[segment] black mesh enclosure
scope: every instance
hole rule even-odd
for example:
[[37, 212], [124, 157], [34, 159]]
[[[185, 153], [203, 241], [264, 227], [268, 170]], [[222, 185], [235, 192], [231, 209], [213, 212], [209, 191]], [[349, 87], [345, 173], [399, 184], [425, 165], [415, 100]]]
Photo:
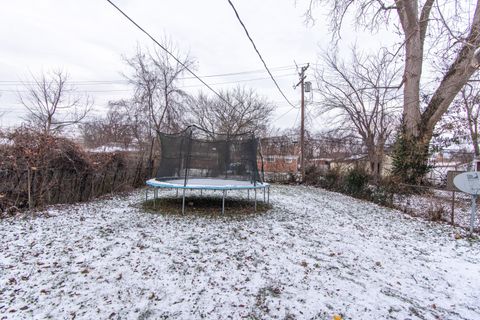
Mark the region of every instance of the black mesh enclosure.
[[257, 160], [258, 139], [251, 133], [235, 135], [213, 134], [194, 126], [190, 126], [182, 132], [175, 134], [158, 133], [161, 147], [161, 157], [156, 180], [185, 179], [184, 185], [188, 185], [188, 180], [203, 178], [237, 180], [249, 181], [254, 184], [262, 182], [262, 177], [259, 173], [258, 166], [262, 167], [261, 160]]

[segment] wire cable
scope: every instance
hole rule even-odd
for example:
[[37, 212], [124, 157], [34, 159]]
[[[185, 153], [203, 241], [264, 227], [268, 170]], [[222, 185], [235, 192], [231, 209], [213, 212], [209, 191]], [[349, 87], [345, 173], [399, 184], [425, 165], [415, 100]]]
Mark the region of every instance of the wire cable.
[[285, 95], [279, 86], [277, 82], [270, 71], [267, 65], [262, 56], [257, 48], [255, 43], [251, 37], [245, 25], [241, 19], [233, 3], [229, 0], [227, 0], [230, 5], [232, 8], [239, 22], [243, 28], [254, 49], [262, 62], [266, 70], [270, 76], [275, 85], [283, 97], [287, 102], [290, 106], [295, 107], [289, 100]]
[[[239, 79], [241, 80], [212, 83], [211, 82], [210, 86], [222, 85], [233, 84], [237, 84], [247, 82], [260, 81], [265, 80], [269, 80], [269, 77], [261, 77], [261, 78]], [[78, 91], [90, 93], [98, 93], [121, 92], [130, 92], [132, 89], [99, 89], [101, 90], [93, 89], [86, 89], [82, 88], [82, 89]], [[29, 92], [26, 90], [22, 90], [10, 89], [2, 89], [0, 84], [0, 92], [22, 93]], [[179, 88], [193, 88], [198, 87], [203, 85], [194, 84], [196, 85], [179, 85]], [[280, 77], [290, 77], [292, 74], [288, 74], [284, 75], [277, 76]]]
[[297, 108], [295, 107], [291, 107], [290, 109], [276, 118], [275, 118], [274, 122], [275, 122], [279, 120], [289, 113], [293, 110]]
[[295, 121], [293, 127], [294, 129], [296, 126], [296, 124], [300, 114], [301, 110], [299, 109], [297, 113]]
[[[111, 80], [77, 80], [69, 81], [70, 84], [81, 85], [114, 84], [127, 84], [130, 82], [125, 79], [113, 79]], [[261, 73], [265, 71], [264, 69], [256, 69], [258, 70], [253, 70], [233, 72], [217, 74], [203, 75], [199, 77], [204, 78], [209, 78], [224, 77], [237, 76], [241, 75], [250, 74]], [[36, 83], [33, 81], [7, 80], [0, 80], [0, 86], [8, 86], [30, 84], [34, 84]], [[275, 70], [277, 72], [283, 72], [297, 68], [293, 65], [285, 66], [271, 68], [271, 70]], [[196, 79], [195, 77], [178, 77], [177, 80], [185, 80]]]
[[144, 29], [116, 5], [110, 0], [105, 0], [109, 3], [116, 9], [133, 24], [146, 35], [156, 44], [162, 49], [178, 63], [184, 67], [186, 71], [187, 71], [197, 79], [211, 91], [223, 101], [228, 105], [234, 109], [237, 109], [233, 106], [222, 96], [197, 75], [186, 65], [182, 62], [172, 53], [164, 46], [161, 44], [152, 36]]

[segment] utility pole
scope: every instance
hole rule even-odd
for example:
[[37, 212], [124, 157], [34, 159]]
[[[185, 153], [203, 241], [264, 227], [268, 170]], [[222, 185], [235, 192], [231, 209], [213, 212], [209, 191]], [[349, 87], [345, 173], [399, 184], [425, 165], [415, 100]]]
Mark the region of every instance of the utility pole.
[[301, 182], [303, 183], [305, 180], [305, 123], [305, 110], [304, 91], [305, 87], [304, 86], [304, 81], [306, 77], [305, 72], [309, 67], [309, 63], [307, 65], [302, 67], [299, 73], [300, 81], [293, 87], [296, 88], [300, 85], [301, 87], [301, 116], [300, 139], [300, 149], [301, 157], [300, 161], [301, 171]]

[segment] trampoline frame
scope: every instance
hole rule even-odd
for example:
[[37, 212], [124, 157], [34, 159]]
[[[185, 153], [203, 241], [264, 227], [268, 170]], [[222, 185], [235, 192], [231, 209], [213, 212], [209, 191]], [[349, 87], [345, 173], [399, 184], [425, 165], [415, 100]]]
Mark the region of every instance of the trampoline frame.
[[[270, 184], [263, 182], [256, 182], [249, 185], [237, 185], [237, 186], [229, 184], [221, 185], [195, 185], [183, 184], [168, 183], [168, 181], [175, 180], [181, 180], [179, 179], [174, 179], [161, 181], [156, 179], [151, 179], [146, 181], [147, 188], [145, 198], [148, 202], [148, 188], [154, 188], [154, 209], [157, 197], [158, 199], [158, 189], [176, 189], [178, 198], [178, 190], [183, 189], [182, 202], [182, 214], [185, 214], [185, 208], [186, 190], [199, 190], [202, 192], [205, 190], [222, 191], [222, 215], [225, 211], [225, 200], [228, 191], [241, 190], [247, 190], [248, 194], [248, 201], [250, 198], [250, 190], [254, 190], [254, 210], [257, 211], [257, 189], [263, 189], [263, 202], [269, 204], [270, 192]], [[231, 179], [224, 180], [222, 179], [213, 179], [220, 181], [236, 181]], [[194, 180], [213, 180], [206, 178], [202, 179], [197, 178]], [[246, 181], [238, 180], [238, 182], [244, 182]]]

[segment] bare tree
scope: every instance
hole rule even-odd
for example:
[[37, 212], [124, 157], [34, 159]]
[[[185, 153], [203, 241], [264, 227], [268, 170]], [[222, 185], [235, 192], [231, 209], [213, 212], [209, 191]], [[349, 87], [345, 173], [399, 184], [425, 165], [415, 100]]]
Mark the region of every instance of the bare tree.
[[147, 115], [144, 113], [144, 109], [136, 103], [134, 99], [121, 99], [123, 100], [111, 101], [109, 102], [109, 106], [110, 110], [114, 110], [122, 114], [125, 118], [125, 122], [129, 124], [131, 130], [133, 141], [139, 149], [146, 149], [144, 145], [150, 145], [150, 140], [152, 137], [152, 133], [150, 127], [150, 122]]
[[67, 127], [78, 124], [85, 118], [91, 109], [93, 102], [87, 95], [83, 96], [79, 95], [74, 87], [68, 83], [69, 75], [63, 71], [52, 71], [47, 73], [43, 73], [39, 76], [32, 76], [32, 81], [25, 85], [26, 92], [19, 94], [20, 103], [27, 109], [28, 113], [26, 119], [31, 125], [47, 134], [57, 134]]
[[[402, 166], [398, 168], [397, 173], [403, 180], [418, 182], [421, 175], [425, 173], [429, 145], [435, 126], [461, 89], [476, 70], [471, 61], [475, 50], [480, 44], [480, 0], [470, 8], [470, 3], [458, 1], [440, 3], [433, 0], [391, 0], [387, 1], [371, 0], [310, 0], [310, 5], [306, 17], [311, 17], [315, 5], [324, 4], [330, 7], [331, 26], [335, 34], [339, 35], [344, 19], [350, 11], [355, 12], [355, 21], [357, 25], [369, 29], [376, 29], [383, 25], [394, 25], [393, 30], [397, 31], [403, 39], [399, 51], [403, 49], [405, 59], [403, 75], [403, 131], [397, 154], [402, 157]], [[421, 82], [426, 54], [431, 51], [449, 61], [448, 68], [444, 71], [428, 101], [422, 106], [421, 93]], [[431, 50], [440, 46], [440, 50]], [[425, 169], [419, 170], [418, 166]]]
[[274, 108], [265, 98], [260, 96], [252, 89], [248, 89], [240, 87], [233, 89], [219, 92], [223, 100], [216, 96], [212, 98], [202, 93], [191, 103], [188, 112], [189, 116], [186, 121], [193, 124], [214, 134], [222, 134], [233, 135], [248, 132], [252, 132], [259, 134], [267, 129], [268, 124]]
[[149, 125], [153, 136], [153, 131], [175, 131], [178, 127], [184, 114], [185, 101], [189, 98], [188, 94], [179, 88], [179, 77], [185, 73], [187, 67], [193, 69], [194, 61], [187, 54], [183, 55], [176, 49], [171, 41], [164, 40], [164, 46], [174, 52], [175, 56], [180, 57], [181, 64], [169, 56], [166, 52], [156, 50], [150, 51], [137, 48], [137, 52], [133, 57], [125, 59], [127, 63], [134, 72], [130, 75], [126, 76], [135, 89], [134, 106], [140, 108], [144, 114], [149, 120]]
[[356, 157], [365, 153], [364, 143], [358, 139], [358, 135], [352, 135], [351, 132], [347, 132], [344, 130], [340, 130], [340, 128], [336, 128], [336, 129], [323, 132], [317, 132], [311, 139], [311, 143], [316, 151], [317, 157], [326, 158], [330, 158], [336, 160], [345, 160], [348, 158]]
[[134, 139], [133, 129], [134, 131], [134, 124], [130, 122], [127, 114], [114, 107], [111, 106], [106, 116], [102, 118], [93, 119], [93, 120], [85, 122], [81, 127], [82, 134], [85, 145], [89, 147], [94, 148], [101, 146], [120, 146], [126, 149], [131, 145]]
[[477, 84], [475, 87], [469, 84], [468, 83], [460, 92], [460, 99], [454, 103], [454, 107], [463, 109], [464, 118], [464, 122], [468, 131], [471, 143], [473, 147], [476, 157], [480, 156], [479, 139], [479, 131], [480, 109], [480, 89]]
[[378, 56], [368, 55], [362, 56], [354, 47], [351, 59], [346, 62], [338, 59], [335, 54], [325, 53], [323, 57], [325, 69], [317, 71], [316, 76], [319, 88], [318, 92], [321, 97], [319, 108], [321, 114], [327, 115], [336, 120], [335, 128], [343, 132], [344, 136], [352, 133], [360, 137], [366, 147], [367, 154], [370, 165], [371, 172], [376, 179], [380, 178], [383, 162], [385, 145], [396, 126], [400, 105], [398, 90], [393, 87], [399, 80], [401, 75], [400, 69], [387, 51], [382, 50]]
[[471, 83], [467, 83], [461, 90], [457, 97], [443, 119], [441, 120], [437, 134], [438, 134], [437, 143], [454, 144], [458, 143], [462, 144], [466, 143], [470, 143], [476, 156], [480, 156], [479, 137], [480, 115], [480, 88], [478, 82]]
[[130, 66], [132, 73], [125, 76], [134, 87], [135, 91], [134, 96], [130, 101], [124, 100], [112, 103], [123, 109], [128, 114], [131, 121], [135, 124], [133, 131], [142, 150], [147, 151], [149, 167], [146, 174], [150, 176], [153, 170], [155, 139], [157, 131], [170, 132], [177, 131], [180, 127], [185, 114], [185, 107], [190, 97], [187, 93], [180, 89], [179, 83], [181, 75], [188, 69], [194, 69], [194, 60], [187, 54], [183, 54], [177, 50], [172, 42], [165, 38], [162, 44], [180, 60], [174, 59], [164, 51], [152, 50], [142, 50], [139, 46], [134, 57], [125, 58], [126, 63]]

